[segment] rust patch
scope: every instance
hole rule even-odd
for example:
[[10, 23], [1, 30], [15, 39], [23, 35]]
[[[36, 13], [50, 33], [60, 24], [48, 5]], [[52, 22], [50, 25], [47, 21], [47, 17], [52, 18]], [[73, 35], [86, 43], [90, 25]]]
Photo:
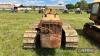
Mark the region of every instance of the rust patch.
[[47, 35], [49, 36], [43, 35], [42, 34], [41, 41], [41, 46], [45, 48], [60, 48], [61, 44], [61, 35], [57, 35], [51, 34], [53, 35]]
[[50, 44], [51, 48], [60, 48], [61, 44], [61, 37], [58, 35], [53, 35], [55, 36], [51, 36], [50, 39]]

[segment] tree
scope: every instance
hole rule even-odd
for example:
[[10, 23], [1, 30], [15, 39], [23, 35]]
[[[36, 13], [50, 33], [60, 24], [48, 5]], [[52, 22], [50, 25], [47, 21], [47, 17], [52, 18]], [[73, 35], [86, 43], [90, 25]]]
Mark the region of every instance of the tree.
[[92, 6], [92, 3], [89, 3], [88, 6], [90, 10]]
[[84, 0], [82, 0], [80, 1], [75, 4], [75, 8], [81, 8], [83, 10], [88, 9], [88, 7], [89, 7], [87, 2]]
[[81, 0], [80, 3], [81, 3], [80, 8], [83, 10], [88, 9], [88, 4], [85, 0]]
[[20, 7], [24, 7], [21, 3]]
[[81, 2], [77, 2], [75, 5], [75, 8], [80, 8]]
[[74, 9], [74, 5], [72, 4], [68, 4], [67, 3], [66, 8], [70, 9]]

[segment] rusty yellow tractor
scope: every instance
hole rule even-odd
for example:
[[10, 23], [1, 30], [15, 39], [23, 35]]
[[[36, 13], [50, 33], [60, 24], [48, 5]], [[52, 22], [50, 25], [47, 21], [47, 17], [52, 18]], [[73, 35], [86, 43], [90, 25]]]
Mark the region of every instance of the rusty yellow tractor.
[[23, 47], [26, 48], [36, 48], [38, 44], [39, 47], [46, 48], [59, 48], [63, 45], [65, 46], [63, 47], [77, 48], [78, 46], [78, 44], [79, 40], [78, 35], [75, 29], [74, 29], [69, 25], [71, 24], [65, 23], [67, 24], [63, 24], [59, 17], [59, 15], [57, 14], [55, 9], [47, 8], [43, 10], [44, 14], [43, 12], [42, 18], [39, 23], [34, 26], [33, 25], [31, 30], [29, 30], [25, 31], [24, 36], [23, 43]]

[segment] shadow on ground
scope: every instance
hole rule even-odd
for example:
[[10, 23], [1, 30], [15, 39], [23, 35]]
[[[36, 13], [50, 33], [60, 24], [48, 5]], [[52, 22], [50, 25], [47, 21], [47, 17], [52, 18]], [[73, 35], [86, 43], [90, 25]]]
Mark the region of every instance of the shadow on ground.
[[36, 53], [40, 56], [54, 56], [55, 52], [55, 49], [51, 49], [43, 48], [37, 48], [35, 49], [34, 49]]
[[82, 36], [89, 42], [90, 42], [91, 45], [95, 45], [99, 50], [100, 48], [100, 47], [99, 43], [95, 42], [97, 41], [92, 38], [88, 36], [84, 33], [82, 29], [76, 29], [76, 30], [78, 34], [78, 35]]

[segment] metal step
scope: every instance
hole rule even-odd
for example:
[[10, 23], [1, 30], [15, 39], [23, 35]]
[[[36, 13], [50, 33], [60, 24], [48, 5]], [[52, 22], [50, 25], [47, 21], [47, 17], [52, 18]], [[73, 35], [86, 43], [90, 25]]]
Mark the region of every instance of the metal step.
[[71, 24], [66, 24], [68, 25], [63, 26], [63, 29], [68, 30], [74, 29], [69, 25]]
[[65, 30], [65, 33], [66, 37], [73, 37], [78, 36], [77, 32], [74, 30]]
[[69, 24], [65, 26], [63, 26], [63, 28], [65, 32], [66, 40], [65, 47], [70, 47], [74, 48], [78, 47], [78, 44], [79, 40], [78, 35], [75, 29], [73, 29]]
[[66, 42], [65, 47], [76, 48], [78, 47], [78, 43], [67, 43]]
[[66, 37], [66, 43], [69, 42], [74, 43], [72, 42], [77, 43], [79, 42], [77, 41], [79, 41], [77, 36], [75, 37]]
[[36, 48], [35, 45], [36, 44], [30, 43], [32, 44], [28, 43], [24, 43], [23, 46], [23, 48], [27, 49]]
[[35, 43], [36, 31], [28, 30], [29, 31], [25, 31], [24, 35], [23, 44], [23, 48], [35, 48]]
[[36, 32], [38, 31], [29, 30], [27, 31], [25, 31], [24, 36], [25, 37], [31, 38], [35, 38], [36, 36]]

